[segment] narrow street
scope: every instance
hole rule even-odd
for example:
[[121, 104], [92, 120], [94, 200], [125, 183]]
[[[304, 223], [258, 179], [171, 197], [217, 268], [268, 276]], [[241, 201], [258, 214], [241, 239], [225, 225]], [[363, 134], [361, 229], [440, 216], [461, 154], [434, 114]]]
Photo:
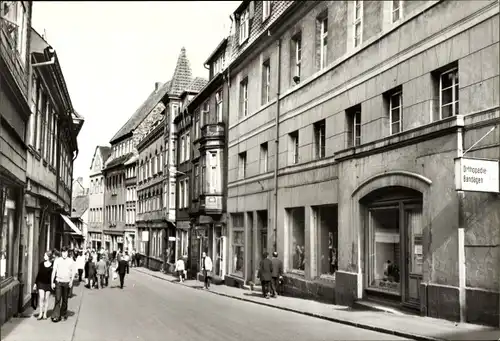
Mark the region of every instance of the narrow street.
[[2, 330], [2, 340], [9, 341], [60, 341], [64, 340], [79, 341], [102, 340], [159, 340], [200, 341], [215, 340], [219, 341], [290, 340], [404, 340], [394, 336], [356, 328], [319, 319], [228, 298], [170, 283], [132, 270], [122, 290], [114, 287], [101, 290], [92, 290], [75, 288], [75, 295], [70, 301], [70, 311], [75, 313], [67, 321], [56, 324], [49, 321], [37, 321], [33, 318], [22, 319], [19, 325]]

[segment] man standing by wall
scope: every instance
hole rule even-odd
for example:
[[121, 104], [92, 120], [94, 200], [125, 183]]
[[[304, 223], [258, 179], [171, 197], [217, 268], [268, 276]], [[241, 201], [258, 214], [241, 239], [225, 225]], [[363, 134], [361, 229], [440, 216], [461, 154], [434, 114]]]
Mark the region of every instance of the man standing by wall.
[[61, 257], [57, 258], [54, 263], [54, 267], [51, 280], [52, 285], [52, 289], [55, 289], [56, 296], [55, 299], [55, 304], [52, 317], [52, 322], [59, 322], [62, 317], [65, 321], [67, 318], [67, 312], [69, 292], [73, 285], [73, 281], [75, 274], [75, 265], [73, 259], [68, 256], [68, 251], [66, 247], [64, 247], [61, 253]]
[[264, 252], [263, 257], [263, 258], [260, 263], [259, 272], [259, 277], [261, 281], [262, 288], [264, 297], [268, 298], [269, 300], [270, 296], [269, 291], [270, 283], [272, 279], [273, 268], [273, 264], [267, 252]]

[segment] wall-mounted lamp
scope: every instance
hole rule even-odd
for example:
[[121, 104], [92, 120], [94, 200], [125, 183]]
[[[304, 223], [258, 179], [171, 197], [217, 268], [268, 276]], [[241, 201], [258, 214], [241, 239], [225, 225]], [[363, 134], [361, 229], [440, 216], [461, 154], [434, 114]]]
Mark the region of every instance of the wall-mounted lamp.
[[293, 81], [297, 84], [301, 83], [300, 82], [300, 76], [294, 76], [293, 79]]

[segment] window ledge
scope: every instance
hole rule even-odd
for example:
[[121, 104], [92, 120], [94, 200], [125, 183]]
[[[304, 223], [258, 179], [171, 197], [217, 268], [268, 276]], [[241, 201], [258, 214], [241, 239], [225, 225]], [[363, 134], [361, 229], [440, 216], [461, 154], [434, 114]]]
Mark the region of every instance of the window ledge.
[[320, 280], [331, 282], [335, 282], [336, 278], [336, 276], [334, 273], [333, 275], [327, 274], [321, 274], [319, 277]]
[[427, 140], [432, 136], [442, 136], [461, 127], [464, 127], [464, 116], [458, 115], [434, 122], [382, 138], [371, 142], [366, 143], [340, 151], [334, 154], [336, 160], [338, 161], [361, 157], [377, 153], [385, 149], [390, 149], [399, 148], [405, 145], [414, 144], [422, 140]]
[[302, 270], [291, 269], [287, 271], [286, 274], [289, 274], [294, 275], [300, 277], [305, 277], [305, 272], [306, 271]]
[[0, 282], [0, 296], [2, 296], [3, 297], [5, 293], [9, 291], [17, 285], [19, 284], [19, 282], [17, 278], [11, 276], [5, 279]]

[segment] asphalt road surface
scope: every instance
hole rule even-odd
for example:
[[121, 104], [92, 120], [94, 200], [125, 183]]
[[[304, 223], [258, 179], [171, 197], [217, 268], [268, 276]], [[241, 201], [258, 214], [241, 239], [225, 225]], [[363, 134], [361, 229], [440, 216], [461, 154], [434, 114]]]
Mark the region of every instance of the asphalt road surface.
[[224, 297], [167, 282], [138, 272], [132, 272], [126, 277], [125, 289], [111, 288], [100, 290], [84, 290], [80, 312], [71, 318], [77, 318], [72, 341], [105, 340], [141, 340], [154, 341], [158, 340], [181, 341], [254, 341], [258, 340], [281, 341], [302, 340], [306, 341], [333, 340], [404, 340], [394, 336], [348, 326], [255, 304]]

